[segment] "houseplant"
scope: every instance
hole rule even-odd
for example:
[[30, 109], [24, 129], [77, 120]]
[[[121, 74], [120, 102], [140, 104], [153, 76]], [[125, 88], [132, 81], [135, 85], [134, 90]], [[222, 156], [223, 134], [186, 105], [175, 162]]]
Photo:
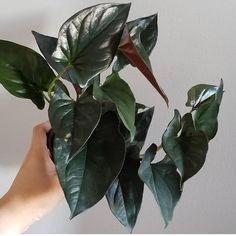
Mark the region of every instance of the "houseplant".
[[[157, 41], [157, 15], [150, 16], [127, 22], [130, 4], [110, 4], [106, 3], [94, 6], [81, 10], [66, 21], [59, 30], [58, 39], [33, 32], [44, 58], [29, 48], [4, 40], [0, 40], [0, 83], [12, 94], [16, 96], [31, 99], [39, 109], [44, 109], [45, 101], [49, 102], [48, 114], [52, 127], [49, 140], [49, 144], [62, 188], [71, 211], [71, 218], [91, 207], [105, 196], [112, 212], [117, 218], [129, 231], [133, 229], [141, 206], [144, 183], [150, 188], [160, 208], [166, 227], [172, 218], [174, 209], [182, 194], [184, 182], [197, 173], [203, 165], [206, 157], [209, 142], [215, 135], [217, 131], [217, 117], [223, 93], [223, 82], [218, 86], [202, 84], [192, 87], [189, 91], [186, 105], [190, 107], [190, 112], [181, 117], [178, 110], [174, 110], [174, 117], [169, 123], [162, 137], [161, 145], [151, 144], [144, 154], [141, 153], [154, 110], [136, 102], [133, 94], [129, 86], [119, 75], [119, 71], [129, 64], [136, 67], [159, 93], [168, 105], [168, 99], [154, 77], [149, 56]], [[152, 163], [157, 151], [162, 148], [167, 155], [162, 160], [156, 163]], [[64, 80], [70, 81], [76, 92], [76, 98], [72, 97], [65, 85]], [[112, 73], [103, 81], [102, 72], [112, 66]]]

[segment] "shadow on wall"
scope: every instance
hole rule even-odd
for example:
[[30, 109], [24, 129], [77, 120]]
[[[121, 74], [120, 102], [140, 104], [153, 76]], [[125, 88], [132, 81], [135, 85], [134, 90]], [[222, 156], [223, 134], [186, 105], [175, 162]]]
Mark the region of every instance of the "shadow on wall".
[[47, 119], [47, 115], [45, 111], [39, 111], [30, 100], [26, 99], [20, 99], [13, 96], [4, 91], [4, 93], [0, 84], [0, 108], [1, 112], [0, 121], [0, 165], [9, 166], [13, 166], [21, 164], [29, 147], [31, 140], [32, 128], [37, 124], [46, 120]]

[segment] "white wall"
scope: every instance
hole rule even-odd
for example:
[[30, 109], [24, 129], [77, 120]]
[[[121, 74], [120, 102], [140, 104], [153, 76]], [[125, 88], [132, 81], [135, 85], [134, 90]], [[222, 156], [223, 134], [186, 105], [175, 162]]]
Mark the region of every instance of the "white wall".
[[[236, 164], [236, 149], [235, 145], [236, 135], [235, 121], [236, 117], [236, 94], [236, 1], [229, 0], [130, 0], [132, 4], [130, 19], [140, 17], [159, 12], [159, 33], [158, 44], [152, 55], [153, 68], [160, 83], [170, 98], [170, 109], [168, 110], [158, 94], [154, 90], [142, 77], [139, 73], [129, 67], [122, 75], [131, 85], [138, 100], [150, 105], [156, 105], [155, 115], [147, 142], [160, 142], [161, 135], [172, 116], [174, 108], [178, 108], [182, 114], [188, 110], [184, 106], [187, 90], [193, 85], [201, 83], [219, 84], [220, 78], [224, 78], [225, 86], [225, 91], [219, 118], [219, 129], [217, 137], [210, 144], [210, 148], [204, 168], [193, 178], [186, 183], [182, 197], [176, 209], [173, 221], [167, 229], [163, 229], [163, 222], [160, 216], [159, 210], [151, 194], [145, 190], [144, 200], [134, 233], [236, 233], [235, 221], [236, 215], [236, 190], [235, 186], [236, 176], [235, 168]], [[35, 30], [55, 37], [61, 24], [74, 13], [83, 8], [104, 1], [52, 0], [42, 1], [36, 0], [6, 1], [0, 0], [0, 38], [16, 42], [38, 50], [30, 31]], [[0, 164], [0, 194], [3, 195], [10, 185], [23, 159], [30, 142], [31, 130], [34, 125], [47, 119], [46, 111], [39, 111], [28, 101], [15, 98], [7, 93], [0, 86], [0, 151], [1, 155]], [[65, 202], [29, 229], [27, 233], [127, 233], [109, 211], [106, 201], [102, 201], [94, 207], [70, 222], [69, 217], [69, 210]]]

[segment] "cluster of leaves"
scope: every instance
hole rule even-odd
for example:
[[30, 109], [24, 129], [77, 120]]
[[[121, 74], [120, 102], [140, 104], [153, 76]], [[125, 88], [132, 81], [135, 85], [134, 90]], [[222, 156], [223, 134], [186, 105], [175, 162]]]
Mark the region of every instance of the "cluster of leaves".
[[[161, 146], [151, 145], [143, 156], [141, 153], [154, 112], [154, 108], [148, 108], [144, 105], [135, 102], [135, 98], [129, 86], [119, 75], [119, 71], [129, 64], [137, 68], [159, 93], [168, 105], [168, 99], [154, 77], [149, 56], [157, 42], [157, 14], [127, 22], [130, 4], [122, 4], [106, 3], [93, 6], [80, 11], [68, 19], [61, 27], [57, 38], [47, 36], [33, 31], [35, 38], [44, 58], [33, 50], [9, 41], [0, 40], [0, 83], [12, 94], [18, 97], [31, 99], [39, 109], [44, 109], [45, 100], [49, 102], [48, 113], [54, 135], [52, 152], [60, 182], [71, 211], [71, 218], [93, 206], [105, 196], [112, 212], [116, 217], [129, 231], [133, 229], [141, 206], [144, 184], [151, 190], [159, 206], [166, 225], [171, 221], [174, 209], [181, 195], [184, 182], [198, 172], [204, 164], [208, 147], [208, 143], [215, 135], [217, 131], [217, 117], [223, 92], [223, 82], [218, 86], [200, 84], [189, 90], [187, 105], [193, 109], [182, 117], [177, 110], [163, 135]], [[61, 78], [69, 81], [73, 86], [76, 92], [76, 98], [72, 98]], [[152, 164], [157, 151], [162, 147], [166, 154], [163, 160]], [[100, 78], [103, 71], [109, 68], [112, 64], [112, 73], [101, 83]]]

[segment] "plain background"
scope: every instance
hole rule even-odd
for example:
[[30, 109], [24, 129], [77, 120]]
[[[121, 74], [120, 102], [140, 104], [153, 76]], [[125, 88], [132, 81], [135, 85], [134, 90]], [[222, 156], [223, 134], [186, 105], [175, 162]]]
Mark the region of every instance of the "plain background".
[[[221, 78], [225, 79], [225, 92], [219, 117], [219, 130], [216, 138], [211, 142], [206, 162], [202, 170], [194, 177], [186, 182], [182, 197], [176, 208], [172, 224], [165, 230], [158, 207], [149, 191], [145, 189], [143, 204], [133, 233], [236, 233], [235, 221], [236, 217], [236, 190], [235, 186], [236, 178], [236, 149], [235, 145], [236, 131], [235, 125], [236, 115], [235, 91], [236, 87], [236, 0], [131, 0], [130, 20], [158, 12], [159, 16], [159, 30], [158, 43], [151, 56], [153, 68], [160, 84], [168, 95], [170, 100], [170, 109], [166, 107], [162, 99], [140, 73], [128, 66], [121, 76], [129, 82], [137, 99], [150, 106], [155, 105], [155, 115], [146, 144], [146, 146], [152, 142], [160, 143], [161, 136], [172, 117], [174, 108], [178, 108], [182, 114], [188, 110], [185, 106], [187, 90], [194, 85], [201, 83], [219, 84]], [[0, 38], [16, 42], [38, 50], [31, 32], [33, 30], [56, 37], [62, 23], [74, 13], [84, 8], [102, 2], [93, 0], [82, 1], [76, 0], [53, 0], [41, 1], [37, 0], [5, 1], [0, 0]], [[47, 119], [47, 111], [38, 111], [30, 101], [13, 97], [0, 87], [0, 194], [2, 195], [6, 192], [14, 178], [23, 160], [30, 143], [31, 131], [34, 125]], [[63, 202], [43, 219], [35, 224], [29, 229], [27, 233], [127, 233], [110, 212], [104, 199], [94, 207], [71, 221], [69, 219], [69, 207]]]

